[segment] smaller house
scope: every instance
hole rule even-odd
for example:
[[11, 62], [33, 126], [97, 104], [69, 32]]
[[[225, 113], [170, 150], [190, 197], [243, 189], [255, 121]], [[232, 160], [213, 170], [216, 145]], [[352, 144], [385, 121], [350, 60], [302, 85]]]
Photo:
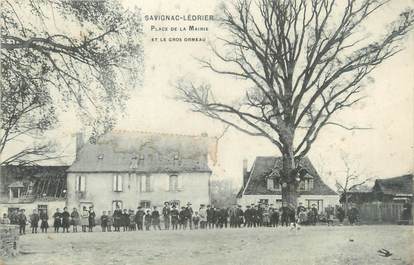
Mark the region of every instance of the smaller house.
[[[347, 193], [348, 197], [348, 202], [353, 203], [358, 205], [369, 202], [390, 202], [413, 203], [413, 174], [408, 174], [406, 175], [383, 179], [376, 179], [374, 185], [371, 187], [364, 186], [355, 188]], [[344, 203], [345, 199], [342, 194], [339, 202]]]
[[[413, 190], [413, 173], [401, 176], [383, 179], [376, 179], [373, 187], [366, 190], [354, 190], [347, 193], [348, 199], [348, 203], [358, 208], [361, 222], [375, 223], [380, 222], [392, 223], [401, 222], [402, 219], [409, 222], [412, 220]], [[341, 195], [340, 203], [345, 203], [345, 198]]]
[[63, 208], [66, 204], [66, 171], [69, 166], [30, 166], [9, 165], [0, 167], [0, 214], [7, 213], [11, 216], [19, 209], [24, 209], [29, 215], [34, 209], [43, 210], [50, 214], [54, 212], [56, 208]]
[[[277, 207], [282, 207], [282, 192], [279, 179], [280, 174], [274, 174], [274, 169], [279, 169], [279, 173], [282, 168], [282, 158], [271, 156], [263, 157], [261, 156], [256, 158], [250, 171], [247, 171], [247, 160], [243, 164], [243, 185], [237, 196], [238, 205], [246, 206], [255, 203], [264, 203], [273, 204]], [[298, 187], [298, 202], [309, 208], [315, 204], [319, 211], [322, 211], [329, 206], [335, 206], [340, 201], [337, 193], [324, 183], [320, 176], [308, 158], [301, 159], [300, 165], [304, 170], [304, 176]]]

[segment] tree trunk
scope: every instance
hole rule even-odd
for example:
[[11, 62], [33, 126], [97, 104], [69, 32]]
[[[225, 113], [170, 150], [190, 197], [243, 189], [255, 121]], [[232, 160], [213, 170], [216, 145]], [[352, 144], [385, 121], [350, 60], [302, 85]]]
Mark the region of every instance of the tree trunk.
[[283, 155], [282, 181], [282, 203], [286, 206], [296, 209], [297, 205], [297, 197], [298, 199], [297, 187], [298, 183], [296, 181], [296, 177], [294, 173], [296, 168], [296, 165], [293, 153], [293, 145], [290, 146]]

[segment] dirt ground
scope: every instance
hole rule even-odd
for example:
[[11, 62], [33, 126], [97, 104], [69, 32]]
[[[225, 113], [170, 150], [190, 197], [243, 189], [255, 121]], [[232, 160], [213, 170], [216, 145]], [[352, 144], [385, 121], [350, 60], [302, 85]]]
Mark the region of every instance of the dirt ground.
[[[20, 242], [23, 254], [13, 258], [0, 259], [0, 264], [12, 265], [37, 264], [41, 265], [96, 264], [176, 264], [184, 265], [203, 264], [256, 264], [260, 265], [281, 264], [359, 264], [414, 264], [414, 235], [412, 226], [318, 226], [314, 227], [303, 227], [297, 231], [292, 231], [286, 228], [268, 228], [207, 230], [123, 232], [101, 233], [103, 232], [58, 234], [29, 234], [21, 237]], [[381, 257], [377, 251], [383, 247], [393, 254], [389, 257]]]

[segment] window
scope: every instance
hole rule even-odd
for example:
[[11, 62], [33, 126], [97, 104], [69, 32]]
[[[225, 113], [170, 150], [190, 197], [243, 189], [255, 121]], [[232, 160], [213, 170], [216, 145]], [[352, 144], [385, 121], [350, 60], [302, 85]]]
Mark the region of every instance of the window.
[[38, 205], [38, 213], [40, 214], [42, 212], [46, 213], [47, 215], [48, 211], [48, 206], [46, 205]]
[[267, 189], [270, 190], [274, 190], [275, 186], [274, 188], [274, 179], [270, 178], [268, 178], [267, 181]]
[[259, 199], [259, 203], [262, 204], [268, 204], [268, 201], [270, 200], [266, 199]]
[[151, 206], [151, 201], [147, 200], [141, 200], [140, 202], [140, 206], [144, 208], [150, 208]]
[[314, 206], [318, 209], [318, 213], [319, 212], [323, 210], [323, 200], [306, 200], [307, 202], [307, 206], [308, 208], [312, 208], [314, 204]]
[[169, 190], [172, 191], [178, 191], [178, 176], [176, 175], [171, 175], [169, 178]]
[[123, 182], [122, 175], [114, 175], [113, 182], [113, 191], [118, 192], [124, 191], [123, 190]]
[[308, 180], [304, 180], [306, 181], [300, 181], [299, 186], [298, 184], [298, 189], [299, 191], [303, 191], [307, 190], [306, 187], [307, 189], [306, 185], [307, 187], [306, 183], [307, 185]]
[[144, 175], [146, 176], [141, 176], [141, 192], [151, 192], [152, 190], [152, 179], [151, 175]]
[[123, 209], [123, 202], [120, 200], [113, 200], [112, 203], [112, 211], [114, 211], [117, 207], [118, 205], [120, 209]]
[[308, 179], [308, 190], [312, 190], [314, 187], [314, 183], [313, 179]]
[[19, 198], [19, 188], [10, 188], [12, 196], [12, 198]]
[[79, 192], [83, 192], [86, 191], [86, 180], [85, 176], [77, 176], [76, 178], [75, 191]]

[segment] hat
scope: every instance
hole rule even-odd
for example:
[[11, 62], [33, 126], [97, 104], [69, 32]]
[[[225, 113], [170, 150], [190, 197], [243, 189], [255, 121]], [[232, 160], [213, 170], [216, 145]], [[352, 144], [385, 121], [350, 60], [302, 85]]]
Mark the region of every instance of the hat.
[[189, 201], [187, 204], [188, 205], [192, 205]]

